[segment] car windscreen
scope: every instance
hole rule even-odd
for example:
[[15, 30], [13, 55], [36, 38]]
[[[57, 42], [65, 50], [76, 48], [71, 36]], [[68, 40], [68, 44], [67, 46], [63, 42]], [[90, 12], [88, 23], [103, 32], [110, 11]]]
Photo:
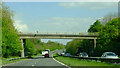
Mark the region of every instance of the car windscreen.
[[87, 56], [87, 53], [79, 53], [82, 55]]
[[108, 56], [116, 56], [116, 54], [112, 53], [107, 53]]

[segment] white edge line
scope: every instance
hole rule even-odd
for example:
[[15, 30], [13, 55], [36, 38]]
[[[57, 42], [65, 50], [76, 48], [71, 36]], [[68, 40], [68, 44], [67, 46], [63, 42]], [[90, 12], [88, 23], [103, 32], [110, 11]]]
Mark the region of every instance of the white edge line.
[[53, 59], [53, 60], [59, 63], [64, 66], [69, 67], [67, 68], [72, 68], [67, 65], [59, 61], [54, 58]]

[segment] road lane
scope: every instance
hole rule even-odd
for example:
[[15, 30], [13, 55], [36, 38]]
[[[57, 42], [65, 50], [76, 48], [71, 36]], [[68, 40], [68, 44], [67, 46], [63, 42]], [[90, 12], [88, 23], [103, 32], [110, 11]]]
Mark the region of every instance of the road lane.
[[38, 57], [36, 58], [30, 59], [21, 61], [16, 63], [7, 65], [8, 66], [33, 66], [31, 65], [38, 66], [63, 66], [52, 59], [54, 58], [46, 58], [42, 57]]
[[[27, 59], [27, 60], [23, 60], [15, 63], [9, 64], [6, 67], [3, 67], [3, 68], [14, 68], [15, 67], [15, 68], [21, 67], [21, 68], [25, 68], [28, 67], [28, 68], [31, 68], [31, 67], [33, 68], [34, 66], [35, 68], [38, 67], [38, 68], [41, 68], [41, 67], [46, 68], [47, 67], [48, 68], [52, 67], [52, 68], [67, 68], [66, 66], [64, 66], [63, 65], [55, 61], [55, 60], [53, 60], [52, 55], [53, 53], [50, 53], [50, 58], [45, 58], [43, 56], [35, 57], [35, 58]], [[58, 52], [57, 50], [56, 52]], [[55, 51], [54, 51], [55, 54]], [[14, 66], [14, 67], [13, 66]]]

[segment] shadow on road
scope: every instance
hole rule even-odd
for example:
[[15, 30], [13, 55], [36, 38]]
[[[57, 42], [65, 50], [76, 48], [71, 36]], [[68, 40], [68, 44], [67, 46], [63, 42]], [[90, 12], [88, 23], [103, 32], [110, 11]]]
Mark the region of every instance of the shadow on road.
[[[41, 57], [31, 57], [27, 59], [44, 59], [46, 57], [42, 56], [39, 56]], [[54, 57], [50, 57], [48, 58], [52, 58]]]

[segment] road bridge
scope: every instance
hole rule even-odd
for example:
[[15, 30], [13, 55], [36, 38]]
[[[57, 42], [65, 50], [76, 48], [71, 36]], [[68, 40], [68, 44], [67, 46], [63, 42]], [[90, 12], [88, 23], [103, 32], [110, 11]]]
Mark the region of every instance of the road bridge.
[[21, 56], [24, 57], [24, 52], [25, 40], [28, 39], [32, 39], [36, 38], [43, 39], [90, 39], [94, 41], [94, 49], [96, 46], [96, 40], [98, 36], [98, 34], [96, 33], [68, 33], [70, 34], [66, 33], [39, 33], [35, 34], [29, 33], [30, 34], [25, 33], [27, 34], [20, 33], [19, 36], [20, 37], [23, 49], [21, 53], [22, 53]]

